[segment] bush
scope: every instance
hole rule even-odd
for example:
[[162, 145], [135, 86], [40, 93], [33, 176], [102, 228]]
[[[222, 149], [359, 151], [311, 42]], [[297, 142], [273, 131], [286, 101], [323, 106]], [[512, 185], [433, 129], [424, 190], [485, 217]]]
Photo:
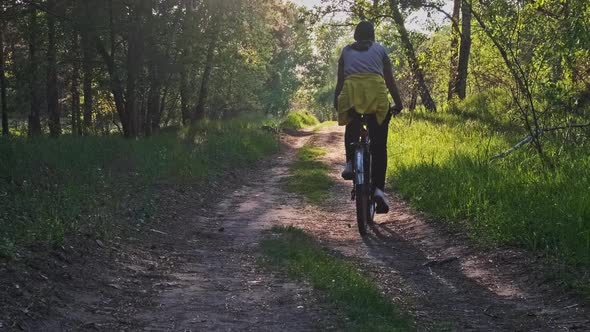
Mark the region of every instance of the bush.
[[282, 122], [281, 127], [284, 129], [297, 130], [305, 128], [311, 126], [319, 124], [319, 120], [315, 116], [309, 112], [305, 111], [298, 111], [296, 112], [292, 112], [287, 115], [286, 119]]

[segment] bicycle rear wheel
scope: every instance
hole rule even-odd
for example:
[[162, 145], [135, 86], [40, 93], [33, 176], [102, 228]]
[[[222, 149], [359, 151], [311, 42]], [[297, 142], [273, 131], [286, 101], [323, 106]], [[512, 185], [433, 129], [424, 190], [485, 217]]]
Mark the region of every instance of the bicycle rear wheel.
[[356, 196], [356, 203], [357, 221], [359, 232], [364, 237], [367, 233], [367, 227], [371, 220], [370, 197], [369, 186], [365, 184], [359, 184], [355, 186]]

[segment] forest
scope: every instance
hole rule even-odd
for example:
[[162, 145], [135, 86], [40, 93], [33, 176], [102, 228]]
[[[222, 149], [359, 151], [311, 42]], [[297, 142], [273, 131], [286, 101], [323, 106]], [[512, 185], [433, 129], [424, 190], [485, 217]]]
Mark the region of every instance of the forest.
[[[157, 224], [161, 183], [209, 192], [226, 179], [281, 152], [281, 132], [333, 125], [336, 115], [333, 105], [339, 52], [351, 42], [355, 24], [368, 20], [376, 26], [376, 39], [388, 49], [405, 107], [401, 115], [393, 119], [389, 136], [388, 186], [416, 211], [461, 232], [485, 248], [509, 246], [539, 255], [549, 267], [546, 274], [588, 299], [590, 295], [590, 67], [590, 0], [319, 0], [314, 7], [284, 0], [2, 0], [0, 4], [0, 98], [2, 133], [0, 137], [0, 259], [12, 260], [36, 245], [59, 247], [81, 234], [108, 240], [127, 229], [148, 229]], [[318, 173], [330, 169], [315, 162], [306, 165]], [[316, 197], [330, 197], [327, 191]], [[302, 185], [299, 194], [310, 188]]]
[[[205, 119], [222, 119], [249, 112], [283, 115], [295, 106], [314, 109], [323, 118], [330, 117], [327, 103], [334, 79], [334, 62], [341, 46], [345, 45], [352, 25], [358, 20], [371, 20], [379, 26], [380, 39], [390, 49], [407, 105], [411, 111], [419, 105], [432, 112], [452, 107], [455, 101], [501, 89], [510, 103], [506, 113], [514, 110], [514, 120], [528, 132], [539, 155], [545, 157], [540, 136], [545, 133], [584, 127], [584, 111], [589, 101], [588, 84], [588, 4], [584, 1], [453, 1], [452, 11], [445, 11], [445, 1], [325, 1], [313, 11], [280, 1], [76, 1], [2, 1], [2, 57], [1, 62], [3, 134], [7, 136], [73, 135], [80, 136], [120, 134], [126, 137], [149, 136], [165, 127], [179, 127]], [[445, 15], [444, 22], [433, 22], [422, 31], [408, 31], [404, 19], [418, 10]]]

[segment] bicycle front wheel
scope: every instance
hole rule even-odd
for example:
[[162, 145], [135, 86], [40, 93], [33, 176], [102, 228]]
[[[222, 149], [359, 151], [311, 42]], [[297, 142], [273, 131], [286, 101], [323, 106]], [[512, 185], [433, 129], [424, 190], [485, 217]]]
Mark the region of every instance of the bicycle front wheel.
[[370, 205], [369, 188], [367, 184], [359, 184], [355, 186], [356, 196], [356, 203], [357, 221], [359, 232], [364, 237], [367, 233], [367, 227], [370, 221], [371, 215]]

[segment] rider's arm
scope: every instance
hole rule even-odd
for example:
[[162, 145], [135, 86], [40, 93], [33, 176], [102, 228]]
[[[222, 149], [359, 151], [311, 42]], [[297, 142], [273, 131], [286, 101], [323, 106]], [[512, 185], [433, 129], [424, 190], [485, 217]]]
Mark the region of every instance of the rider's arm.
[[384, 77], [386, 84], [388, 90], [392, 97], [395, 104], [395, 107], [398, 112], [403, 109], [403, 103], [401, 97], [393, 72], [393, 68], [389, 57], [384, 58]]
[[340, 57], [338, 64], [337, 84], [336, 85], [334, 101], [334, 106], [337, 110], [338, 106], [338, 98], [344, 86], [344, 64], [343, 59], [344, 58]]

